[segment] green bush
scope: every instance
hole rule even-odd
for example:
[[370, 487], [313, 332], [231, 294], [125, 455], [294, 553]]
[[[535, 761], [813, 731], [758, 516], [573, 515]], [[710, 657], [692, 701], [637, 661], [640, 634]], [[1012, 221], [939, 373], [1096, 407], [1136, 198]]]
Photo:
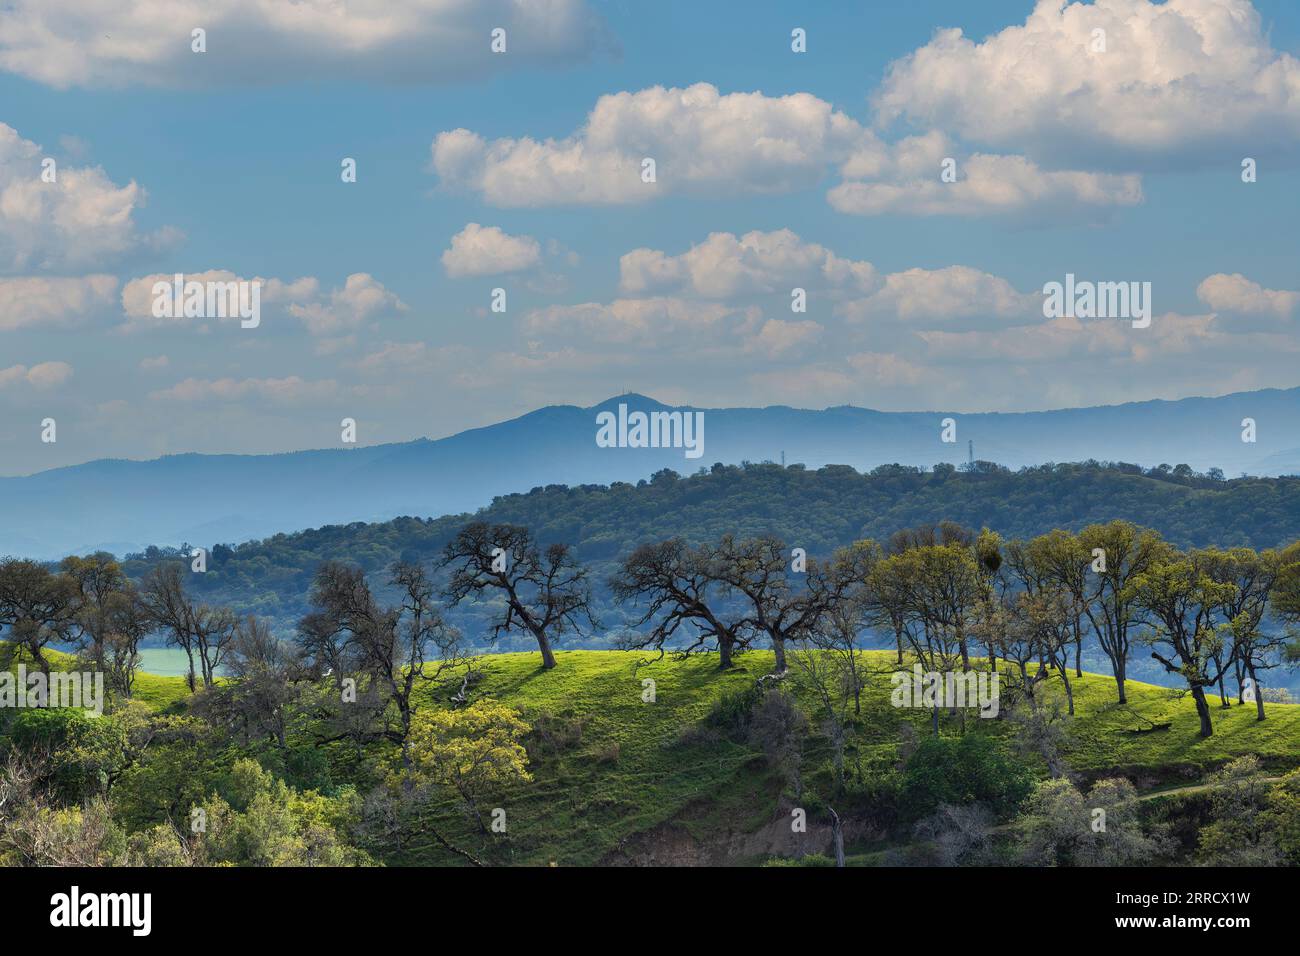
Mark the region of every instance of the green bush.
[[970, 733], [957, 738], [929, 737], [920, 742], [904, 767], [902, 794], [903, 811], [906, 819], [914, 821], [930, 815], [943, 803], [962, 806], [978, 803], [985, 805], [999, 818], [1007, 818], [1015, 814], [1032, 790], [1034, 778], [1031, 768], [1011, 758], [991, 739], [980, 734]]

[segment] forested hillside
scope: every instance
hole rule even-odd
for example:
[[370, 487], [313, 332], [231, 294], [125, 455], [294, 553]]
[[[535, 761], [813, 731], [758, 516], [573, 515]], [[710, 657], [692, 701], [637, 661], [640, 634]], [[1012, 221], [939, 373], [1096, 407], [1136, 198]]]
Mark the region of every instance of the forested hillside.
[[[576, 559], [591, 567], [601, 632], [567, 646], [606, 647], [605, 633], [627, 622], [627, 611], [613, 604], [603, 583], [619, 561], [640, 544], [679, 535], [695, 544], [729, 532], [739, 536], [771, 533], [817, 557], [862, 538], [882, 540], [901, 529], [948, 519], [971, 528], [989, 527], [1010, 540], [1122, 518], [1155, 529], [1176, 546], [1280, 546], [1300, 539], [1300, 478], [1222, 478], [1197, 475], [1185, 466], [1144, 470], [1132, 465], [1056, 464], [1011, 471], [978, 461], [974, 469], [881, 467], [865, 475], [842, 465], [813, 470], [769, 464], [722, 466], [685, 478], [666, 470], [639, 484], [552, 486], [497, 498], [476, 516], [490, 522], [519, 524], [530, 528], [541, 543], [562, 542], [576, 545]], [[396, 560], [435, 562], [452, 536], [472, 518], [468, 514], [433, 518], [407, 517], [381, 523], [326, 527], [235, 546], [198, 541], [187, 544], [211, 548], [207, 573], [192, 576], [191, 587], [201, 599], [268, 618], [277, 630], [291, 631], [307, 609], [312, 577], [322, 560], [336, 559], [357, 565], [378, 578]], [[138, 580], [175, 550], [159, 546], [124, 563], [127, 574]], [[483, 625], [472, 606], [452, 614], [472, 642], [482, 639]]]

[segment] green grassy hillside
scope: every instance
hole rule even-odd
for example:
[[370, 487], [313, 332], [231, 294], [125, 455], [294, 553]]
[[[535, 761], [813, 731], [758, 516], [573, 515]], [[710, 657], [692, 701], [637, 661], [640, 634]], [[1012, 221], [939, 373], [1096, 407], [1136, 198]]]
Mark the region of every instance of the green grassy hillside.
[[[489, 837], [480, 834], [454, 801], [433, 802], [424, 811], [442, 834], [489, 862], [533, 865], [619, 863], [749, 863], [825, 850], [824, 797], [834, 789], [819, 707], [795, 668], [783, 683], [810, 721], [801, 756], [798, 797], [787, 776], [774, 770], [762, 748], [730, 732], [718, 715], [773, 667], [771, 652], [747, 651], [733, 671], [718, 672], [714, 655], [652, 661], [636, 652], [561, 651], [556, 669], [542, 671], [536, 654], [497, 654], [479, 660], [485, 676], [473, 689], [472, 699], [493, 698], [517, 709], [532, 729], [527, 742], [532, 780], [483, 797], [481, 806], [506, 810], [507, 832]], [[1200, 739], [1193, 704], [1165, 688], [1130, 682], [1128, 707], [1117, 706], [1111, 678], [1087, 673], [1075, 682], [1077, 716], [1067, 720], [1066, 756], [1073, 771], [1086, 778], [1124, 774], [1146, 793], [1196, 784], [1211, 769], [1238, 755], [1256, 754], [1267, 769], [1279, 772], [1300, 765], [1300, 706], [1268, 705], [1268, 720], [1256, 723], [1253, 706], [1215, 709], [1215, 735]], [[906, 743], [931, 733], [929, 712], [892, 707], [889, 676], [895, 669], [892, 653], [875, 651], [862, 654], [869, 677], [860, 717], [852, 721], [846, 757], [854, 784], [834, 799], [838, 813], [858, 821], [848, 833], [850, 852], [863, 861], [886, 845], [890, 808]], [[184, 712], [188, 695], [183, 679], [141, 674], [134, 697], [156, 711]], [[386, 861], [389, 865], [457, 862], [438, 842], [417, 835]], [[1013, 730], [1009, 720], [967, 719], [964, 733], [986, 735], [1009, 749]], [[326, 746], [335, 779], [347, 779], [357, 757], [349, 745], [338, 743]], [[790, 810], [796, 805], [808, 810], [809, 833], [797, 836], [789, 830]], [[941, 733], [952, 736], [962, 732], [957, 717], [944, 716]], [[1045, 688], [1048, 701], [1065, 698], [1058, 678]], [[642, 701], [646, 678], [655, 681], [653, 702]], [[426, 693], [421, 708], [449, 706]], [[67, 667], [72, 658], [50, 653], [57, 666]], [[1167, 730], [1135, 732], [1167, 722]]]
[[[770, 652], [746, 652], [735, 670], [719, 673], [712, 655], [639, 664], [647, 658], [633, 652], [561, 651], [557, 669], [542, 671], [535, 654], [498, 654], [481, 660], [486, 675], [473, 696], [495, 698], [518, 709], [534, 730], [529, 746], [531, 780], [485, 802], [506, 809], [508, 833], [484, 842], [453, 803], [435, 804], [429, 810], [442, 830], [494, 861], [530, 864], [588, 864], [656, 856], [735, 861], [776, 851], [799, 853], [798, 840], [786, 836], [792, 796], [788, 782], [770, 768], [762, 750], [710, 726], [710, 714], [724, 697], [741, 694], [773, 666]], [[1091, 777], [1123, 772], [1144, 791], [1196, 782], [1209, 769], [1237, 756], [1254, 753], [1271, 769], [1300, 766], [1300, 706], [1269, 705], [1267, 721], [1256, 722], [1253, 707], [1215, 708], [1215, 736], [1201, 740], [1192, 702], [1158, 686], [1130, 683], [1130, 706], [1118, 707], [1110, 677], [1087, 674], [1075, 684], [1077, 716], [1068, 722], [1067, 760], [1076, 772]], [[893, 658], [888, 652], [866, 652], [864, 663], [873, 673], [852, 730], [848, 758], [867, 782], [885, 780], [897, 771], [906, 723], [920, 736], [930, 732], [928, 712], [892, 707], [889, 698]], [[817, 707], [795, 672], [786, 682], [810, 720], [811, 732], [803, 752], [803, 794], [814, 818], [818, 793], [830, 790], [826, 742], [820, 734]], [[180, 706], [187, 695], [183, 679], [141, 675], [136, 696], [155, 708]], [[446, 853], [435, 844], [416, 841], [391, 863], [446, 862]], [[1012, 732], [1007, 721], [969, 718], [966, 733], [988, 734], [1005, 742]], [[655, 702], [642, 702], [644, 679], [655, 681]], [[852, 798], [871, 811], [871, 785]], [[957, 734], [956, 721], [946, 716], [942, 732]], [[1059, 682], [1053, 680], [1047, 694], [1064, 699]], [[1133, 732], [1168, 722], [1168, 730]], [[428, 698], [422, 706], [446, 706]]]
[[[719, 673], [712, 654], [681, 661], [669, 659], [637, 668], [644, 656], [629, 652], [561, 652], [556, 670], [541, 671], [535, 654], [506, 654], [488, 658], [488, 677], [478, 690], [519, 708], [532, 723], [540, 716], [580, 731], [571, 742], [533, 764], [534, 781], [517, 789], [508, 801], [509, 838], [504, 851], [517, 863], [592, 863], [619, 858], [621, 846], [641, 849], [635, 836], [649, 832], [655, 845], [681, 848], [690, 841], [655, 831], [671, 825], [715, 855], [749, 842], [742, 838], [767, 828], [788, 830], [789, 813], [781, 799], [782, 781], [767, 769], [762, 751], [720, 736], [694, 734], [723, 695], [742, 692], [773, 667], [771, 652], [748, 652], [732, 672]], [[1200, 739], [1193, 702], [1154, 685], [1129, 683], [1129, 707], [1116, 706], [1113, 679], [1088, 673], [1075, 684], [1077, 715], [1070, 725], [1067, 759], [1074, 770], [1092, 777], [1122, 771], [1145, 790], [1198, 780], [1207, 770], [1237, 756], [1256, 753], [1267, 766], [1289, 769], [1300, 764], [1300, 706], [1271, 705], [1265, 722], [1257, 723], [1251, 706], [1216, 710], [1215, 737]], [[866, 652], [867, 664], [877, 672], [863, 697], [861, 719], [853, 728], [851, 754], [870, 775], [889, 775], [900, 761], [901, 724], [910, 723], [919, 736], [930, 732], [928, 712], [893, 708], [889, 699], [894, 657], [890, 652]], [[829, 783], [825, 741], [818, 738], [815, 705], [793, 674], [789, 682], [814, 726], [803, 760], [807, 791]], [[1005, 721], [968, 719], [966, 731], [1006, 738], [1011, 730]], [[656, 681], [656, 703], [642, 703], [642, 679]], [[1168, 730], [1133, 734], [1147, 722], [1171, 724]], [[1048, 694], [1064, 697], [1055, 681]]]

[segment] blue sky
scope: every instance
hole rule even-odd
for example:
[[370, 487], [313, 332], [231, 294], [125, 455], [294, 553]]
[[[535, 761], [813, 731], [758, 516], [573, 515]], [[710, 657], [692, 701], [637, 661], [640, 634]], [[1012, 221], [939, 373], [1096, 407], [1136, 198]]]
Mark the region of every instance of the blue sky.
[[[0, 22], [0, 234], [0, 475], [99, 458], [186, 452], [261, 452], [337, 445], [341, 417], [355, 417], [361, 444], [447, 434], [554, 403], [592, 404], [625, 388], [697, 406], [781, 404], [965, 411], [1049, 408], [1297, 385], [1300, 9], [1282, 0], [1099, 0], [1098, 4], [966, 3], [508, 3], [496, 0], [299, 5], [297, 20], [220, 4], [128, 3], [115, 15], [72, 1], [59, 16], [21, 0]], [[148, 276], [217, 271], [281, 282], [257, 330], [218, 320], [146, 321], [127, 291]], [[1069, 272], [1096, 281], [1150, 281], [1156, 320], [1142, 331], [1114, 318], [1070, 325], [1043, 318], [1041, 288]], [[618, 162], [656, 154], [660, 180], [649, 187], [627, 176]], [[443, 256], [471, 222], [488, 229], [450, 266]], [[55, 158], [62, 180], [36, 196], [43, 157]], [[939, 157], [955, 157], [959, 192], [940, 183]], [[507, 23], [506, 53], [489, 52], [489, 32]], [[508, 290], [506, 314], [486, 311], [495, 287]], [[790, 312], [792, 287], [808, 289], [807, 313]], [[191, 28], [207, 29], [207, 52], [190, 52]], [[41, 443], [39, 422], [56, 418], [58, 442]], [[357, 159], [357, 183], [340, 182], [342, 158]], [[1256, 158], [1258, 181], [1242, 183], [1239, 162]], [[807, 30], [807, 53], [791, 52], [792, 28]], [[1104, 52], [1086, 48], [1098, 24], [1107, 32]], [[604, 96], [605, 119], [583, 132]]]

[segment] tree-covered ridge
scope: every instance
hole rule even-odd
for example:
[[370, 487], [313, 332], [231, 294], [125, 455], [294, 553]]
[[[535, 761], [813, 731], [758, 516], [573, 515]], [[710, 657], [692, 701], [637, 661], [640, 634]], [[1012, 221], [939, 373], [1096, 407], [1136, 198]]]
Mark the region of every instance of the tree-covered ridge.
[[[1218, 475], [1198, 475], [1184, 465], [1143, 470], [1135, 465], [1099, 463], [1050, 464], [1013, 471], [978, 461], [973, 469], [941, 465], [929, 472], [906, 466], [882, 466], [865, 475], [843, 465], [814, 470], [770, 464], [720, 465], [687, 478], [664, 470], [648, 481], [608, 485], [550, 486], [496, 498], [477, 519], [530, 527], [539, 542], [573, 544], [576, 559], [592, 568], [596, 617], [613, 626], [624, 622], [602, 585], [620, 560], [643, 542], [678, 536], [694, 544], [730, 533], [739, 538], [770, 534], [822, 557], [861, 538], [884, 540], [900, 529], [946, 520], [974, 528], [987, 527], [1012, 540], [1121, 518], [1155, 530], [1178, 547], [1278, 547], [1300, 538], [1300, 477], [1223, 479]], [[379, 579], [394, 561], [433, 562], [472, 516], [456, 515], [325, 527], [238, 545], [212, 546], [206, 574], [193, 576], [192, 588], [207, 601], [269, 618], [278, 629], [290, 631], [308, 608], [308, 593], [316, 570], [324, 560], [345, 560]], [[175, 549], [159, 547], [124, 562], [130, 577], [141, 580], [153, 565], [175, 555]], [[477, 626], [470, 611], [456, 620], [470, 634]]]

